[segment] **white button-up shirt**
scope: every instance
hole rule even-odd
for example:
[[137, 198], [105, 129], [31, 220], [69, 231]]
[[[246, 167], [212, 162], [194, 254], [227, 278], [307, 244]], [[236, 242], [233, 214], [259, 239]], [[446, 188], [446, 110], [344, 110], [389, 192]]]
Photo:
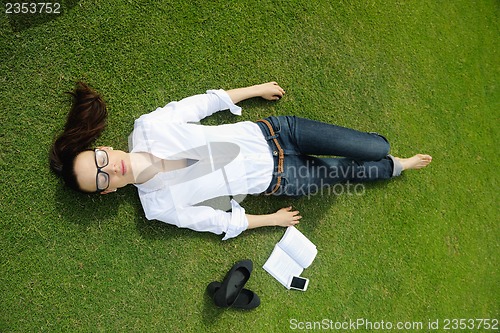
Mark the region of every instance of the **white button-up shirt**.
[[146, 218], [159, 220], [179, 227], [219, 234], [225, 233], [224, 240], [237, 236], [249, 226], [245, 211], [236, 201], [231, 200], [232, 211], [228, 212], [199, 204], [207, 200], [223, 196], [261, 193], [267, 189], [271, 181], [274, 164], [271, 151], [258, 125], [249, 121], [217, 126], [205, 126], [194, 123], [218, 111], [229, 109], [233, 114], [241, 115], [241, 108], [235, 105], [224, 90], [210, 90], [205, 94], [195, 95], [167, 105], [137, 119], [129, 139], [129, 151], [133, 153], [140, 152], [147, 152], [161, 159], [170, 160], [188, 159], [196, 161], [187, 167], [167, 172], [161, 172], [145, 183], [136, 185]]

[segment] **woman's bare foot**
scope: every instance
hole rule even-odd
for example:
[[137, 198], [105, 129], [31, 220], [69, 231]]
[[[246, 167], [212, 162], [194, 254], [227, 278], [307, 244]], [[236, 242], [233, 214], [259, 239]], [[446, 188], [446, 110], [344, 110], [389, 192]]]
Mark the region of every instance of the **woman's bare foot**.
[[408, 158], [401, 158], [395, 157], [395, 159], [399, 161], [401, 164], [403, 168], [403, 170], [416, 169], [420, 169], [425, 167], [432, 162], [432, 157], [429, 155], [421, 154], [417, 154], [412, 157]]

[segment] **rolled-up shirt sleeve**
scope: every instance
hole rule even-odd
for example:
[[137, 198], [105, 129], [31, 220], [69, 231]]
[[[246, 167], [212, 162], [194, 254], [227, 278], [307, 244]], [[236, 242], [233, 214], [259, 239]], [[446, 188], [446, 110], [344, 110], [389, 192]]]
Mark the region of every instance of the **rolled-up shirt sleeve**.
[[230, 213], [207, 206], [197, 206], [177, 207], [171, 210], [161, 210], [157, 205], [150, 205], [147, 201], [143, 201], [143, 207], [147, 218], [151, 220], [156, 220], [175, 225], [180, 228], [188, 228], [195, 231], [204, 232], [211, 232], [217, 234], [225, 233], [223, 240], [227, 240], [236, 237], [248, 228], [248, 220], [245, 214], [245, 210], [236, 201], [231, 200], [232, 209]]
[[188, 97], [181, 100], [168, 103], [166, 106], [158, 108], [149, 115], [154, 118], [160, 117], [166, 120], [184, 122], [198, 122], [202, 119], [211, 115], [218, 111], [227, 110], [236, 115], [241, 115], [241, 108], [233, 103], [228, 94], [224, 90], [220, 89], [218, 90], [209, 90], [204, 94], [200, 94]]
[[248, 220], [245, 214], [245, 210], [234, 200], [231, 200], [232, 211], [231, 214], [231, 219], [228, 224], [225, 233], [225, 237], [222, 239], [225, 240], [236, 237], [242, 232], [248, 228]]

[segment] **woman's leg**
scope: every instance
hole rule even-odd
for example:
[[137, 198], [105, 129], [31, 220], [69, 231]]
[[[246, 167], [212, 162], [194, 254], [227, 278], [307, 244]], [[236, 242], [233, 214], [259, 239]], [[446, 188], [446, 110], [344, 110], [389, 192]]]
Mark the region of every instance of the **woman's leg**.
[[[347, 182], [363, 182], [388, 179], [398, 175], [404, 170], [424, 167], [430, 163], [431, 159], [429, 155], [418, 154], [408, 159], [395, 158], [389, 155], [389, 144], [385, 138], [375, 133], [366, 133], [338, 126], [291, 116], [289, 117], [272, 117], [266, 118], [271, 122], [279, 140], [283, 146], [285, 158], [282, 186], [277, 195], [301, 196], [313, 193], [324, 187]], [[309, 155], [318, 155], [343, 156], [343, 158], [335, 157], [315, 157]]]
[[325, 155], [345, 157], [360, 161], [376, 161], [385, 158], [389, 152], [390, 146], [387, 140], [383, 137], [375, 133], [371, 133], [363, 132], [352, 129], [330, 124], [297, 117], [286, 117], [285, 121], [289, 123], [291, 133], [295, 138], [297, 147], [301, 154], [308, 155]]
[[[295, 196], [306, 195], [317, 192], [319, 189], [339, 183], [352, 182], [361, 182], [388, 179], [399, 174], [402, 168], [394, 168], [394, 159], [388, 156], [389, 145], [386, 139], [375, 133], [366, 133], [343, 127], [296, 117], [271, 117], [279, 136], [285, 147], [285, 156], [284, 188], [280, 194]], [[339, 156], [319, 158], [310, 155], [320, 155]]]
[[357, 161], [350, 158], [321, 158], [305, 155], [298, 156], [290, 156], [287, 162], [285, 162], [285, 173], [284, 190], [281, 194], [292, 196], [300, 196], [315, 193], [326, 187], [331, 187], [337, 184], [368, 182], [379, 180], [386, 180], [399, 175], [402, 170], [401, 168], [394, 168], [394, 161], [392, 157], [386, 157], [377, 161]]

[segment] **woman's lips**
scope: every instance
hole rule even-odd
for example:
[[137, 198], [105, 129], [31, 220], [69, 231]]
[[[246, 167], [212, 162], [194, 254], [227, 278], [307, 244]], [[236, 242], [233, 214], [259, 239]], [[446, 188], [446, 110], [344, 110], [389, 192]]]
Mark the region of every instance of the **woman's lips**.
[[126, 167], [124, 162], [122, 159], [121, 163], [122, 167], [122, 175], [125, 175], [126, 171]]

